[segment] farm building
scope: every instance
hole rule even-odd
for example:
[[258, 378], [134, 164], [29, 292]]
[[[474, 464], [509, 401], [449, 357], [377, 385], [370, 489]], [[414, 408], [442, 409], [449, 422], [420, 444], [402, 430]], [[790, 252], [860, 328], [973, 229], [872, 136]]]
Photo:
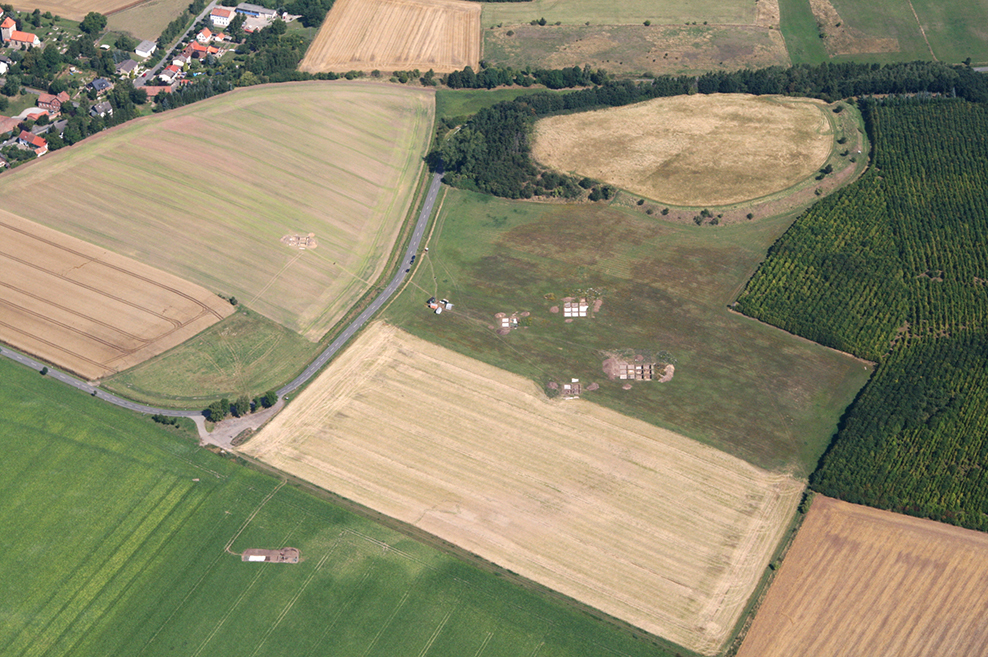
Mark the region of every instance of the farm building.
[[216, 7], [211, 11], [210, 20], [214, 27], [225, 27], [229, 25], [232, 19], [235, 10], [224, 7]]
[[248, 17], [267, 18], [272, 19], [276, 17], [277, 13], [275, 10], [266, 8], [261, 6], [248, 3], [242, 3], [236, 7], [235, 11]]
[[289, 547], [278, 550], [252, 549], [245, 550], [242, 554], [242, 561], [247, 562], [290, 563], [298, 563], [300, 559], [300, 551], [296, 548]]
[[56, 95], [45, 93], [40, 94], [37, 101], [37, 106], [48, 111], [50, 115], [54, 115], [60, 113], [62, 104], [70, 100], [69, 94], [63, 91]]
[[148, 40], [144, 40], [139, 44], [135, 50], [135, 52], [139, 57], [144, 58], [150, 57], [157, 48], [155, 42]]
[[26, 131], [22, 130], [18, 138], [18, 142], [19, 144], [27, 147], [35, 152], [36, 156], [40, 157], [48, 152], [48, 146], [46, 140], [39, 136]]

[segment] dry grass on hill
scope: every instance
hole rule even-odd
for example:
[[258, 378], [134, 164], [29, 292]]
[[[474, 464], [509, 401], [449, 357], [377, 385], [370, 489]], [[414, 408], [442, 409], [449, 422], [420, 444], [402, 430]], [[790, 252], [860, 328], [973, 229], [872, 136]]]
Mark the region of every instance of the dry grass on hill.
[[378, 70], [386, 71], [419, 69], [423, 73], [430, 69], [438, 73], [447, 72], [470, 66], [477, 70], [480, 58], [480, 3], [457, 0], [337, 0], [299, 67], [301, 71], [316, 72], [361, 70], [365, 71]]
[[985, 610], [988, 606], [988, 534], [817, 496], [740, 650], [737, 657], [822, 657], [842, 655], [867, 655], [871, 657], [923, 657], [931, 655], [971, 656], [988, 654], [988, 625], [985, 621]]
[[628, 106], [545, 118], [537, 122], [533, 155], [541, 163], [566, 172], [598, 179], [660, 202], [685, 206], [718, 206], [757, 198], [785, 189], [809, 177], [826, 162], [834, 143], [832, 124], [825, 105], [820, 101], [734, 94], [695, 95], [656, 99]]
[[243, 450], [281, 469], [376, 510], [416, 526], [502, 566], [664, 638], [704, 654], [714, 654], [729, 636], [793, 513], [804, 485], [787, 475], [766, 472], [718, 450], [582, 400], [550, 401], [528, 380], [425, 341], [380, 322], [373, 324]]
[[175, 346], [232, 313], [234, 307], [202, 287], [0, 210], [0, 340], [91, 380], [123, 370]]

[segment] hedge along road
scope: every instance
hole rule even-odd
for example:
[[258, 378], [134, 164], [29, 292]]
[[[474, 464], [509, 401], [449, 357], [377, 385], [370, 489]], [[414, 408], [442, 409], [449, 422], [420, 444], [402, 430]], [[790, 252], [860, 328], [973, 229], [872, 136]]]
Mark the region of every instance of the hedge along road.
[[[283, 397], [308, 381], [375, 315], [400, 287], [407, 275], [412, 256], [417, 253], [441, 186], [443, 172], [440, 167], [434, 174], [423, 206], [417, 219], [413, 233], [396, 273], [391, 281], [363, 312], [341, 333], [320, 354], [300, 375], [277, 391], [279, 397]], [[158, 414], [171, 417], [187, 417], [194, 418], [203, 416], [203, 410], [179, 410], [158, 408], [134, 402], [101, 390], [73, 376], [47, 366], [30, 357], [3, 346], [0, 355], [39, 371], [45, 369], [50, 377], [93, 396], [120, 407], [147, 414]]]

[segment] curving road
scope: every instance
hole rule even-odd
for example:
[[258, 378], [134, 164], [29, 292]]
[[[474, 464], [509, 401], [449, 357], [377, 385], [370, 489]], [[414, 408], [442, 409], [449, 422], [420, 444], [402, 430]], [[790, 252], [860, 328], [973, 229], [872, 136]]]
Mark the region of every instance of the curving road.
[[[406, 278], [412, 256], [417, 253], [439, 192], [443, 173], [441, 169], [434, 174], [423, 206], [416, 222], [412, 236], [397, 272], [390, 282], [363, 312], [341, 333], [324, 350], [300, 375], [276, 392], [282, 398], [308, 381], [371, 319], [395, 293]], [[69, 374], [48, 367], [48, 376], [79, 390], [120, 407], [147, 414], [158, 414], [166, 416], [195, 418], [203, 415], [202, 410], [179, 410], [158, 408], [134, 402], [97, 388]], [[3, 346], [0, 355], [38, 371], [47, 366], [34, 359]]]

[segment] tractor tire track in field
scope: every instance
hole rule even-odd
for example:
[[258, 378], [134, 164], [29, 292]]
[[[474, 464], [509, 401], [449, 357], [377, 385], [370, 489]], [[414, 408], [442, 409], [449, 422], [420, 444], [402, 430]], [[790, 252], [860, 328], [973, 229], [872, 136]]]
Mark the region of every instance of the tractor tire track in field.
[[[433, 175], [423, 206], [416, 221], [410, 241], [397, 270], [391, 281], [359, 316], [341, 333], [324, 350], [300, 375], [277, 391], [279, 397], [283, 397], [301, 386], [318, 373], [339, 351], [391, 298], [400, 288], [407, 277], [411, 256], [417, 254], [441, 186], [443, 171], [441, 166]], [[190, 410], [168, 409], [137, 403], [101, 390], [96, 386], [56, 369], [31, 357], [4, 346], [0, 350], [0, 355], [36, 370], [47, 367], [48, 375], [52, 378], [113, 405], [145, 414], [158, 414], [169, 417], [203, 418], [202, 409]], [[197, 423], [201, 439], [207, 437], [201, 423]]]

